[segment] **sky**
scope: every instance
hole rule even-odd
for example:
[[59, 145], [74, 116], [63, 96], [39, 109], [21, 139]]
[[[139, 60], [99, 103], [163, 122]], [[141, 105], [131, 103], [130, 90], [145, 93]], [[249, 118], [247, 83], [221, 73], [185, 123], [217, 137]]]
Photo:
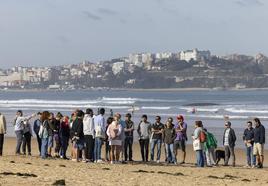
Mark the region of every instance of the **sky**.
[[268, 0], [262, 0], [93, 0], [0, 0], [0, 68], [9, 68], [13, 66], [51, 66], [55, 65], [79, 63], [85, 60], [95, 62], [103, 60], [126, 56], [130, 53], [145, 52], [163, 52], [167, 51], [174, 52], [196, 48], [203, 50], [209, 50], [216, 55], [225, 55], [235, 53], [254, 55], [261, 53], [268, 55]]

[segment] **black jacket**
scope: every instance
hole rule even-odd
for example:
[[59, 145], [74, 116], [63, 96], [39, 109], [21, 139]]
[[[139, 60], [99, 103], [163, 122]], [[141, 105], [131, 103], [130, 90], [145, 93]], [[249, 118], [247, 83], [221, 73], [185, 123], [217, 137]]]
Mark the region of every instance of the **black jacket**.
[[84, 137], [83, 128], [83, 120], [79, 118], [78, 118], [73, 122], [72, 127], [72, 135], [77, 137], [82, 138]]
[[[234, 147], [235, 145], [236, 140], [236, 136], [234, 131], [231, 127], [230, 130], [228, 138], [228, 142], [230, 147]], [[225, 134], [225, 133], [227, 129], [225, 129], [223, 136], [223, 144], [224, 146]]]
[[265, 129], [263, 125], [258, 126], [260, 127], [255, 127], [254, 132], [254, 143], [258, 143], [263, 144], [265, 143]]

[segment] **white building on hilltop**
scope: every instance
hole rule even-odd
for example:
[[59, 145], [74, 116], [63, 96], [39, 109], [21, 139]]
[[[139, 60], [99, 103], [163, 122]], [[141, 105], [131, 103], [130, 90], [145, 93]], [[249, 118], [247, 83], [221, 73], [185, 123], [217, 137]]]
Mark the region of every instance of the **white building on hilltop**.
[[169, 52], [164, 52], [160, 53], [156, 53], [155, 56], [156, 60], [169, 59], [173, 57], [173, 53]]
[[143, 65], [142, 58], [142, 54], [129, 54], [129, 63], [139, 67], [142, 67]]
[[209, 59], [211, 58], [211, 54], [209, 50], [205, 51], [199, 51], [198, 49], [194, 49], [194, 50], [181, 51], [179, 57], [180, 55], [180, 60], [184, 60], [188, 62], [191, 60], [193, 60], [197, 61]]
[[114, 75], [118, 74], [120, 72], [124, 69], [125, 65], [124, 62], [117, 62], [113, 64], [112, 69]]

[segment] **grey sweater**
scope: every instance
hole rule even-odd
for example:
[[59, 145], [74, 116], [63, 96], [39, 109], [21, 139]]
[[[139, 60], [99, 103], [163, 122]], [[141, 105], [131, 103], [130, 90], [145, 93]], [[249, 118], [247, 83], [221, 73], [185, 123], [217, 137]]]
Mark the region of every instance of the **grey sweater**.
[[139, 135], [139, 139], [149, 139], [151, 127], [151, 124], [148, 122], [144, 123], [146, 122], [142, 122], [140, 123], [139, 123], [137, 131]]

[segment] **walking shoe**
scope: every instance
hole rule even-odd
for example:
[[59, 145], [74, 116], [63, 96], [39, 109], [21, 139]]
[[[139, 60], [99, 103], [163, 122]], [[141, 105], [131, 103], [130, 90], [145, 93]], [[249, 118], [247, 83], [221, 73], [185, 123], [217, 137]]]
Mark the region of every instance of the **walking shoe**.
[[101, 160], [97, 160], [97, 163], [102, 163], [104, 162], [100, 159]]
[[157, 160], [156, 163], [160, 163], [160, 160]]
[[263, 168], [263, 166], [264, 165], [260, 164], [256, 167], [259, 168]]

